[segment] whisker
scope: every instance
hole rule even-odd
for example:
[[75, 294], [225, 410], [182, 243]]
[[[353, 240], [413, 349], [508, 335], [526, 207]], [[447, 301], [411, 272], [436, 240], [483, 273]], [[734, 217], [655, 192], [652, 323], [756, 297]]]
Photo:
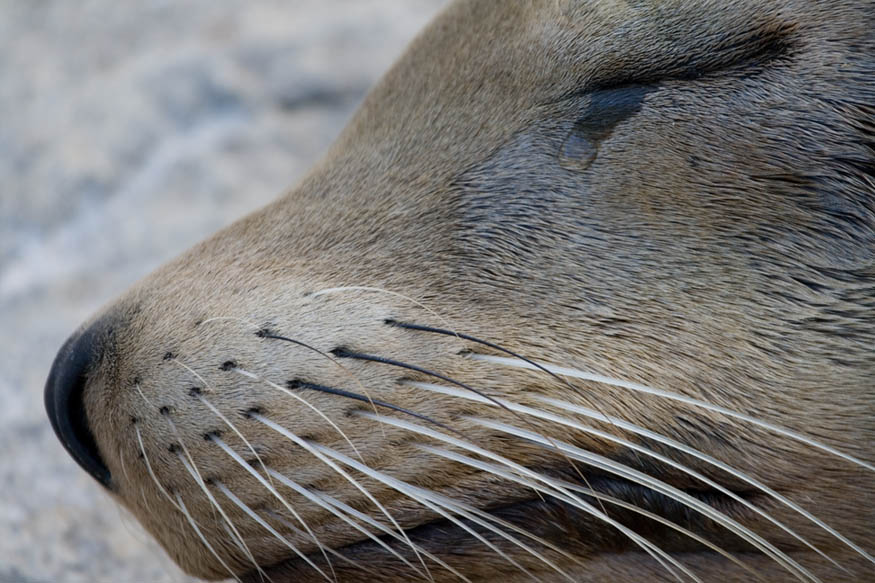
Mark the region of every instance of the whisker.
[[[442, 506], [429, 497], [419, 494], [421, 489], [389, 476], [338, 452], [319, 444], [312, 444], [315, 448], [368, 476], [385, 484], [415, 500], [424, 506], [439, 514], [449, 521], [467, 532], [497, 554], [531, 578], [535, 579], [532, 573], [478, 533], [450, 514], [443, 510]], [[551, 562], [534, 551], [523, 545], [526, 550], [530, 550], [535, 556], [542, 559], [546, 564], [553, 566]], [[573, 581], [568, 575], [556, 567], [560, 574]], [[499, 529], [486, 526], [490, 531], [498, 533]]]
[[160, 482], [154, 472], [144, 446], [141, 433], [136, 423], [135, 422], [134, 427], [137, 437], [138, 442], [148, 473], [159, 490], [176, 509], [182, 512], [182, 508], [177, 505], [174, 499]]
[[[531, 479], [523, 481], [516, 477], [508, 479], [530, 487], [534, 490], [565, 499], [574, 506], [604, 521], [624, 533], [650, 554], [650, 549], [660, 555], [686, 573], [693, 579], [698, 580], [694, 575], [658, 547], [598, 510], [593, 506], [559, 489], [559, 492], [545, 491], [543, 487], [537, 485], [535, 481], [550, 483], [548, 478], [488, 450], [426, 428], [398, 419], [377, 415], [373, 415], [374, 420], [412, 431], [461, 448], [497, 461], [517, 471]], [[671, 572], [674, 572], [654, 555], [651, 555]], [[360, 415], [369, 417], [373, 414], [361, 411]], [[421, 445], [419, 447], [431, 451], [431, 446]]]
[[159, 409], [159, 407], [153, 404], [151, 400], [148, 398], [142, 390], [138, 382], [134, 384], [135, 391], [136, 390], [144, 401], [151, 407], [155, 409]]
[[413, 298], [400, 293], [376, 287], [366, 286], [343, 286], [341, 287], [327, 288], [310, 293], [311, 297], [318, 297], [322, 295], [352, 291], [359, 291], [380, 293], [400, 298], [412, 303], [426, 311], [440, 321], [448, 330], [457, 328], [451, 324], [448, 319], [435, 311], [421, 302]]
[[[600, 455], [582, 449], [559, 440], [558, 445], [571, 456], [595, 467], [612, 473], [663, 494], [697, 511], [722, 525], [769, 556], [799, 578], [800, 574], [813, 581], [820, 581], [815, 576], [760, 536], [724, 514], [692, 496], [657, 479]], [[499, 422], [479, 420], [483, 426], [502, 431], [536, 443], [548, 444], [544, 436]]]
[[329, 577], [320, 569], [309, 558], [271, 526], [251, 508], [247, 505], [221, 482], [213, 482], [217, 488], [238, 507], [245, 512], [248, 516], [281, 542], [294, 553], [319, 573], [328, 581], [332, 581], [336, 583], [338, 579]]
[[[201, 389], [197, 388], [192, 388], [189, 393], [195, 397], [218, 417], [240, 438], [255, 457], [255, 458], [266, 472], [266, 466], [255, 449], [247, 439], [227, 417], [217, 408], [205, 398]], [[171, 361], [182, 367], [198, 379], [199, 379], [203, 386], [212, 390], [212, 387], [206, 382], [204, 378], [190, 367], [174, 357]]]
[[[230, 528], [230, 533], [238, 546], [244, 553], [259, 573], [262, 578], [270, 579], [258, 563], [248, 546], [246, 545], [245, 540], [229, 517], [210, 491], [194, 464], [189, 462], [191, 457], [187, 450], [185, 456], [181, 453], [177, 452], [180, 461], [207, 497], [212, 505], [219, 513], [226, 524]], [[189, 460], [184, 457], [188, 455]]]
[[[350, 358], [394, 366], [434, 377], [462, 388], [487, 400], [514, 415], [523, 423], [529, 424], [528, 420], [504, 406], [495, 398], [465, 383], [458, 381], [447, 376], [415, 365], [384, 357], [354, 352], [344, 348], [336, 348], [330, 352], [341, 358]], [[588, 480], [571, 459], [566, 458], [570, 466], [586, 484], [590, 486]], [[604, 514], [608, 513], [600, 501], [597, 501]], [[560, 455], [563, 455], [560, 450], [556, 448]]]
[[422, 576], [423, 578], [427, 578], [425, 574], [382, 540], [356, 522], [352, 520], [333, 506], [321, 498], [312, 491], [300, 485], [281, 473], [271, 469], [270, 471], [277, 480], [302, 496], [326, 510], [356, 530], [360, 532]]
[[[360, 570], [368, 573], [374, 576], [379, 576], [379, 574], [360, 563], [349, 558], [337, 551], [327, 546], [326, 549], [330, 555]], [[280, 523], [286, 528], [292, 531], [299, 536], [306, 534], [296, 527], [281, 515], [275, 512], [269, 510], [264, 512], [274, 520]]]
[[234, 580], [240, 582], [240, 579], [216, 551], [203, 534], [182, 500], [178, 493], [176, 496], [178, 506], [185, 516], [198, 537], [205, 546], [210, 552], [229, 573]]
[[[384, 526], [366, 514], [361, 512], [342, 502], [324, 493], [317, 493], [316, 495], [322, 498], [328, 503], [336, 507], [356, 519], [372, 526], [387, 535], [401, 542], [405, 542], [403, 538], [396, 532]], [[467, 583], [472, 583], [470, 580], [444, 561], [418, 545], [415, 545], [424, 556], [430, 559]]]
[[[605, 515], [589, 504], [562, 488], [562, 481], [540, 475], [524, 467], [497, 456], [501, 464], [509, 467], [515, 471], [509, 472], [498, 466], [447, 450], [419, 443], [418, 447], [424, 451], [461, 463], [534, 489], [538, 489], [545, 494], [565, 502], [603, 521], [628, 537], [664, 567], [672, 576], [680, 581], [679, 575], [666, 563], [671, 564], [695, 581], [702, 583], [700, 579], [687, 568], [653, 543]], [[547, 487], [537, 485], [536, 481], [545, 484]]]
[[258, 413], [251, 411], [250, 416], [277, 432], [318, 458], [323, 463], [340, 475], [364, 495], [370, 501], [374, 504], [398, 531], [416, 555], [426, 572], [431, 579], [430, 573], [422, 558], [417, 551], [415, 546], [406, 533], [384, 506], [365, 488], [356, 480], [336, 464], [315, 449], [313, 445], [287, 429]]
[[[248, 463], [217, 435], [213, 434], [209, 434], [206, 438], [216, 444], [268, 490], [290, 513], [304, 528], [322, 553], [327, 563], [333, 574], [333, 567], [322, 544], [307, 524], [285, 499], [276, 490], [273, 485], [251, 467]], [[336, 577], [329, 577], [312, 562], [308, 562], [313, 568], [329, 581], [336, 580]]]
[[290, 388], [296, 388], [307, 389], [344, 397], [372, 404], [372, 405], [388, 409], [405, 414], [442, 428], [448, 431], [461, 435], [459, 431], [448, 426], [427, 416], [381, 400], [378, 400], [345, 390], [303, 381], [290, 381]]
[[116, 452], [117, 457], [122, 470], [122, 474], [126, 481], [130, 481], [127, 468], [127, 464], [125, 458], [125, 454], [121, 444], [117, 447]]
[[366, 397], [376, 413], [376, 407], [368, 392], [359, 378], [351, 371], [331, 355], [321, 350], [301, 341], [273, 333], [266, 329], [261, 329], [255, 334], [261, 338], [278, 340], [290, 343], [306, 349], [316, 353], [328, 360], [337, 367], [358, 386]]
[[[875, 563], [875, 559], [870, 554], [802, 507], [765, 484], [727, 464], [711, 456], [668, 437], [618, 418], [614, 418], [617, 426], [645, 437], [664, 444], [721, 469], [756, 488], [809, 520], [871, 562]], [[583, 407], [563, 401], [537, 395], [533, 398], [565, 410], [590, 417], [592, 412]], [[787, 529], [782, 527], [786, 531], [841, 569], [846, 570], [845, 568]], [[571, 420], [558, 421], [565, 418], [557, 417], [556, 421], [565, 424]]]
[[[262, 577], [266, 576], [245, 543], [242, 537], [210, 493], [205, 487], [203, 481], [196, 467], [190, 467], [184, 458], [180, 459], [198, 483], [203, 489], [213, 505], [218, 509], [226, 523], [232, 528], [237, 539], [235, 542], [251, 561]], [[154, 472], [144, 446], [141, 433], [135, 421], [134, 428], [137, 436], [137, 440], [146, 465], [147, 471], [159, 490], [174, 508], [185, 514], [183, 510], [160, 482]], [[172, 420], [166, 414], [165, 417], [183, 449], [189, 457], [193, 461]], [[135, 388], [147, 404], [152, 404], [137, 384]], [[194, 517], [187, 516], [190, 522]]]
[[[581, 389], [564, 378], [550, 371], [550, 370], [534, 361], [518, 353], [492, 342], [475, 337], [471, 335], [450, 330], [389, 319], [387, 319], [383, 322], [388, 325], [404, 329], [440, 334], [441, 335], [452, 336], [491, 348], [527, 363], [547, 374], [570, 388], [577, 394], [590, 401], [595, 408], [598, 409], [598, 404], [593, 400]], [[607, 420], [608, 416], [603, 413], [604, 418]]]
[[[846, 569], [804, 538], [757, 506], [728, 489], [690, 468], [639, 444], [558, 415], [508, 401], [501, 400], [512, 410], [541, 419], [564, 425], [619, 444], [669, 465], [697, 479], [746, 507], [780, 528], [842, 570]], [[744, 474], [694, 449], [652, 432], [618, 418], [612, 418], [616, 427], [660, 441], [705, 461], [713, 460], [715, 466], [725, 470], [740, 478], [745, 477]], [[447, 387], [408, 380], [406, 384], [441, 394], [454, 396], [479, 402], [484, 402], [475, 396]], [[580, 412], [597, 420], [602, 420], [602, 414], [568, 403], [568, 408]], [[535, 396], [534, 398], [552, 404], [565, 403], [554, 399]], [[751, 478], [746, 481], [754, 486], [760, 483]], [[763, 491], [768, 493], [769, 489], [763, 485]], [[775, 492], [779, 499], [784, 498]], [[791, 508], [796, 505], [790, 503]]]
[[186, 446], [175, 424], [169, 415], [164, 415], [184, 453], [177, 451], [177, 455], [183, 465], [199, 487], [204, 493], [212, 505], [219, 513], [227, 525], [231, 530], [234, 538], [238, 546], [244, 553], [262, 577], [266, 577], [266, 575], [246, 544], [244, 539], [224, 510], [207, 487], [205, 482], [190, 452]]
[[[361, 455], [354, 444], [342, 429], [321, 410], [306, 399], [296, 394], [288, 388], [282, 386], [267, 379], [245, 370], [239, 367], [232, 367], [231, 370], [248, 378], [262, 382], [286, 395], [295, 399], [309, 408], [329, 424], [347, 443], [360, 459]], [[243, 413], [249, 418], [249, 412]]]
[[[474, 514], [486, 520], [493, 522], [497, 525], [513, 531], [559, 554], [582, 567], [586, 567], [585, 563], [547, 540], [525, 529], [503, 519], [465, 503], [439, 494], [420, 489], [428, 495], [433, 497], [447, 508], [457, 508], [467, 513]], [[403, 482], [413, 488], [417, 488], [407, 482]]]
[[676, 393], [636, 383], [542, 362], [535, 366], [509, 358], [472, 353], [465, 356], [470, 359], [507, 366], [532, 370], [543, 368], [556, 374], [604, 384], [633, 391], [673, 400], [715, 412], [744, 421], [800, 442], [875, 472], [875, 466], [849, 454], [843, 452], [795, 431], [721, 406], [712, 404]]
[[750, 566], [719, 546], [707, 539], [659, 515], [639, 507], [633, 504], [594, 490], [576, 485], [563, 480], [556, 481], [568, 490], [576, 491], [588, 496], [599, 498], [608, 503], [625, 509], [660, 523], [709, 548], [753, 575], [757, 580], [764, 581], [761, 575]]

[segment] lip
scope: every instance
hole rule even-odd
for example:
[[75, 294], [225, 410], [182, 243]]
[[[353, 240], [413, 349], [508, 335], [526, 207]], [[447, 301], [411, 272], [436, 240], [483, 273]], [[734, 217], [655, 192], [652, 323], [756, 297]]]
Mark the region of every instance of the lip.
[[[560, 548], [581, 551], [583, 556], [605, 553], [621, 553], [640, 549], [614, 527], [564, 502], [545, 495], [511, 502], [485, 509], [490, 514], [544, 539]], [[596, 491], [635, 505], [645, 511], [657, 514], [670, 521], [695, 529], [703, 527], [705, 519], [685, 506], [648, 488], [623, 479], [596, 474], [586, 477], [586, 482]], [[418, 546], [457, 568], [462, 565], [452, 560], [480, 544], [479, 553], [491, 551], [462, 528], [445, 518], [439, 518], [405, 530], [405, 534]], [[379, 573], [390, 572], [397, 576], [405, 567], [397, 558], [369, 538], [338, 547], [334, 551]], [[280, 561], [263, 569], [264, 574], [279, 581], [286, 580], [303, 581], [314, 576], [313, 568], [302, 559], [295, 557]], [[580, 495], [582, 499], [598, 510], [605, 509], [612, 519], [618, 519], [635, 532], [660, 528], [650, 519], [627, 510], [617, 509], [590, 496]], [[738, 502], [718, 491], [686, 489], [686, 493], [729, 514], [744, 513], [745, 509]], [[526, 552], [513, 544], [463, 519], [458, 519], [510, 554]], [[671, 552], [695, 552], [705, 550], [701, 544], [685, 537], [673, 536], [669, 545], [662, 549]], [[748, 550], [747, 546], [727, 532], [712, 532], [712, 540], [727, 550]], [[419, 560], [404, 543], [385, 535], [379, 538], [416, 566]], [[244, 583], [254, 583], [262, 580], [263, 574], [253, 570], [240, 577]], [[757, 497], [757, 493], [741, 490], [732, 493], [749, 502]], [[325, 564], [321, 552], [313, 552], [307, 558], [321, 566]], [[538, 544], [516, 532], [507, 533], [537, 548]], [[430, 569], [444, 569], [432, 561], [425, 559]], [[351, 568], [336, 561], [332, 561], [335, 567]], [[411, 571], [409, 577], [415, 580], [419, 575]], [[566, 473], [561, 478], [569, 481], [572, 475]], [[584, 482], [577, 474], [575, 481]], [[369, 579], [359, 570], [358, 575]]]

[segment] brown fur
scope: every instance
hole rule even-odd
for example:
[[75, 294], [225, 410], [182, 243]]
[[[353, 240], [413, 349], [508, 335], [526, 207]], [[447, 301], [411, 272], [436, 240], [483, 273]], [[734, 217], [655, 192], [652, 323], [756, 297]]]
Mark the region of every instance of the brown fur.
[[[139, 430], [154, 474], [171, 495], [179, 495], [213, 546], [238, 575], [259, 576], [179, 457], [183, 445], [257, 560], [274, 581], [316, 581], [322, 578], [212, 486], [218, 480], [264, 516], [289, 513], [265, 487], [203, 435], [213, 432], [261, 470], [247, 444], [189, 390], [193, 387], [239, 429], [267, 466], [389, 523], [363, 495], [318, 459], [243, 413], [252, 408], [299, 435], [356, 457], [346, 441], [312, 410], [266, 383], [236, 374], [226, 362], [279, 384], [300, 380], [362, 393], [422, 414], [536, 471], [624, 495], [603, 474], [545, 448], [481, 427], [466, 416], [488, 417], [601, 453], [703, 497], [786, 552], [825, 581], [871, 581], [872, 564], [807, 520], [718, 469], [600, 422], [591, 424], [674, 457], [752, 500], [850, 570], [841, 571], [748, 509], [709, 495], [697, 480], [607, 440], [467, 401], [443, 397], [398, 382], [400, 378], [439, 382], [420, 373], [371, 362], [328, 358], [301, 346], [255, 334], [262, 328], [327, 352], [342, 347], [426, 367], [496, 397], [544, 409], [534, 396], [542, 393], [595, 408], [690, 444], [771, 486], [873, 552], [873, 472], [749, 423], [681, 403], [586, 381], [569, 384], [541, 372], [504, 368], [459, 356], [460, 349], [502, 355], [461, 339], [387, 326], [386, 318], [455, 329], [540, 360], [670, 390], [788, 427], [870, 463], [875, 462], [875, 176], [875, 8], [869, 0], [499, 2], [476, 0], [455, 3], [426, 30], [376, 88], [320, 165], [291, 193], [218, 234], [153, 274], [104, 313], [105, 338], [84, 397], [89, 425], [112, 477], [111, 490], [188, 572], [208, 579], [229, 575], [151, 478], [136, 437]], [[565, 549], [584, 564], [532, 543], [579, 581], [673, 581], [668, 572], [615, 529], [531, 489], [422, 451], [415, 443], [433, 441], [354, 413], [371, 406], [335, 395], [298, 391], [343, 430], [371, 468], [496, 513]], [[417, 542], [475, 581], [528, 580], [503, 557], [402, 494], [350, 470], [387, 508]], [[325, 544], [364, 564], [371, 574], [332, 559], [339, 581], [408, 581], [415, 577], [406, 565], [319, 507], [273, 482]], [[608, 513], [670, 552], [705, 580], [748, 581], [751, 575], [710, 550], [645, 518], [608, 506]], [[786, 570], [713, 522], [658, 496], [625, 492], [628, 500], [677, 520], [745, 560], [767, 581], [795, 580]], [[544, 580], [561, 580], [544, 563], [497, 536], [493, 543]], [[271, 525], [324, 568], [322, 555], [311, 539], [270, 518]], [[367, 290], [311, 295], [325, 287], [376, 286], [417, 300]], [[430, 562], [436, 581], [458, 579]], [[418, 566], [403, 543], [385, 539]]]

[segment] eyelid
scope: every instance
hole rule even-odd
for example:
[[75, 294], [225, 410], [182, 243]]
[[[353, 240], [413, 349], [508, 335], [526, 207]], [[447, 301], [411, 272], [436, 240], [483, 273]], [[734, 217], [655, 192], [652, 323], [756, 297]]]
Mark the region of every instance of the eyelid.
[[554, 103], [601, 91], [638, 86], [655, 86], [661, 83], [676, 81], [692, 81], [766, 69], [778, 60], [786, 60], [791, 53], [793, 46], [793, 34], [796, 29], [794, 24], [778, 23], [714, 43], [702, 42], [704, 52], [688, 54], [681, 57], [668, 55], [662, 58], [641, 59], [645, 65], [637, 69], [633, 66], [623, 66], [606, 59], [605, 65], [598, 67], [611, 73], [594, 73], [581, 89], [571, 91], [550, 102]]

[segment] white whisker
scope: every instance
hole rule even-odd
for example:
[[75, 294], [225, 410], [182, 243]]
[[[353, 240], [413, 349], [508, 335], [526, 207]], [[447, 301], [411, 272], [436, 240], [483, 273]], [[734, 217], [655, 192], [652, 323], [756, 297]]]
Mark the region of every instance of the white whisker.
[[293, 544], [284, 537], [224, 485], [220, 482], [215, 482], [215, 486], [228, 498], [237, 506], [242, 510], [253, 520], [261, 526], [315, 570], [327, 580], [337, 582], [336, 578], [329, 577]]
[[209, 490], [186, 448], [185, 448], [185, 456], [181, 453], [177, 452], [180, 461], [207, 497], [212, 505], [219, 513], [229, 529], [233, 540], [244, 553], [262, 577], [266, 577], [266, 575], [246, 544], [244, 538], [240, 533], [230, 518]]
[[[314, 493], [328, 503], [360, 521], [370, 525], [385, 534], [401, 542], [405, 542], [403, 538], [396, 532], [386, 527], [375, 520], [368, 515], [359, 511], [344, 503], [324, 493]], [[454, 568], [446, 563], [441, 559], [418, 545], [415, 545], [423, 556], [430, 559], [465, 582], [472, 583], [470, 580]]]
[[[476, 515], [506, 529], [513, 531], [559, 554], [580, 566], [585, 567], [585, 563], [552, 543], [519, 526], [488, 513], [468, 504], [434, 493], [429, 494], [442, 502], [441, 503], [448, 507], [458, 508], [465, 512]], [[541, 500], [544, 500], [540, 496], [540, 492], [537, 492]]]
[[[760, 508], [698, 472], [650, 449], [609, 432], [602, 431], [555, 414], [505, 400], [499, 400], [500, 404], [514, 411], [570, 427], [618, 444], [658, 460], [697, 479], [761, 516], [793, 537], [839, 568], [845, 570], [841, 565], [797, 533]], [[532, 398], [560, 407], [565, 404], [567, 409], [600, 421], [608, 421], [614, 426], [659, 441], [716, 466], [743, 480], [767, 493], [772, 493], [777, 499], [786, 501], [787, 505], [794, 509], [799, 507], [782, 496], [730, 466], [685, 445], [633, 424], [619, 418], [605, 416], [603, 413], [549, 398], [536, 395]], [[406, 380], [405, 384], [433, 392], [479, 402], [485, 404], [496, 405], [490, 401], [452, 387]], [[800, 508], [803, 515], [811, 515]]]
[[182, 512], [182, 508], [178, 506], [173, 498], [160, 482], [155, 474], [150, 462], [144, 446], [141, 433], [136, 423], [134, 426], [140, 448], [148, 473], [159, 490], [172, 505]]
[[[676, 393], [650, 387], [637, 383], [612, 378], [579, 370], [540, 362], [536, 364], [555, 374], [605, 384], [616, 387], [673, 400], [715, 412], [744, 421], [790, 438], [826, 452], [869, 470], [875, 472], [875, 466], [851, 455], [843, 452], [795, 431], [721, 406], [712, 404]], [[483, 354], [471, 353], [467, 357], [475, 360], [497, 364], [505, 366], [538, 371], [537, 367], [527, 362], [516, 359]]]
[[[337, 551], [329, 547], [326, 547], [327, 552], [332, 556], [360, 570], [372, 574], [370, 575], [379, 576], [376, 572], [360, 563], [349, 558]], [[272, 519], [280, 523], [286, 528], [294, 532], [296, 535], [301, 536], [307, 534], [295, 527], [295, 526], [281, 515], [273, 511], [268, 510], [264, 512]]]
[[753, 575], [757, 579], [763, 581], [762, 577], [748, 565], [724, 549], [705, 538], [661, 516], [630, 503], [591, 489], [560, 480], [556, 481], [568, 490], [576, 491], [588, 496], [599, 498], [608, 503], [625, 509], [660, 523], [711, 549]]
[[[222, 412], [206, 399], [200, 390], [196, 390], [192, 394], [212, 412], [218, 417], [241, 439], [257, 460], [262, 467], [266, 472], [266, 467], [256, 450], [247, 439], [227, 417]], [[188, 366], [174, 357], [171, 361], [182, 367], [198, 379], [206, 389], [212, 390], [212, 388], [201, 375]]]
[[[369, 413], [362, 411], [359, 415], [372, 418], [377, 421], [405, 429], [428, 436], [494, 460], [514, 470], [529, 479], [522, 481], [516, 476], [507, 479], [526, 485], [534, 490], [562, 498], [587, 513], [599, 518], [624, 533], [658, 561], [670, 572], [674, 573], [657, 555], [662, 557], [683, 571], [694, 580], [699, 580], [692, 573], [655, 545], [607, 516], [604, 512], [564, 491], [560, 487], [558, 492], [554, 491], [546, 491], [542, 486], [538, 486], [536, 482], [544, 482], [554, 487], [548, 478], [492, 452], [456, 438], [441, 433], [403, 420], [382, 416], [373, 416]], [[423, 445], [419, 447], [430, 449], [430, 446]]]
[[[722, 525], [772, 558], [791, 572], [795, 572], [799, 579], [801, 574], [813, 581], [819, 581], [816, 577], [766, 540], [734, 520], [694, 497], [657, 479], [600, 455], [581, 449], [562, 441], [556, 442], [561, 449], [574, 458], [659, 492], [697, 511]], [[546, 446], [550, 444], [544, 437], [532, 432], [494, 421], [478, 420], [483, 426], [502, 431]]]
[[178, 506], [185, 516], [198, 537], [205, 546], [210, 552], [228, 572], [235, 581], [241, 581], [240, 579], [216, 551], [203, 534], [182, 500], [178, 493], [176, 499]]
[[298, 484], [286, 476], [270, 468], [269, 471], [278, 481], [329, 512], [356, 530], [360, 532], [390, 553], [409, 567], [419, 573], [422, 577], [427, 578], [426, 575], [396, 551], [370, 531], [364, 528], [359, 524], [349, 518], [344, 514], [310, 490]]
[[[446, 519], [467, 532], [497, 554], [531, 578], [535, 578], [528, 570], [474, 530], [466, 525], [444, 510], [439, 503], [432, 500], [430, 496], [423, 496], [420, 489], [389, 476], [327, 447], [317, 444], [312, 444], [315, 448], [368, 476], [385, 484], [402, 493], [442, 516]], [[559, 573], [573, 581], [570, 577], [560, 570]], [[487, 527], [490, 531], [497, 532], [493, 527]], [[549, 566], [551, 563], [545, 560]]]
[[[209, 439], [216, 444], [268, 490], [290, 513], [304, 528], [322, 553], [330, 569], [332, 569], [331, 563], [322, 544], [304, 520], [285, 499], [284, 497], [277, 492], [273, 485], [257, 472], [238, 454], [227, 444], [217, 436], [213, 435]], [[337, 579], [328, 576], [314, 564], [308, 563], [324, 577], [328, 580], [332, 580]]]
[[[621, 428], [664, 444], [721, 469], [761, 491], [796, 512], [821, 528], [871, 562], [875, 563], [875, 558], [824, 522], [791, 500], [756, 479], [709, 455], [663, 435], [615, 417], [609, 417], [614, 425]], [[599, 418], [601, 414], [583, 407], [552, 398], [535, 395], [534, 398], [543, 402], [568, 411], [593, 418]], [[843, 567], [779, 523], [763, 515], [777, 525], [814, 550], [839, 568]], [[562, 421], [556, 421], [567, 424]]]
[[309, 408], [329, 424], [348, 444], [361, 460], [361, 455], [354, 444], [345, 433], [341, 430], [339, 426], [318, 408], [304, 398], [285, 387], [238, 367], [231, 368], [231, 370], [249, 378], [262, 382], [286, 395], [291, 397], [297, 400]]
[[[562, 485], [562, 481], [546, 476], [542, 476], [524, 467], [497, 456], [501, 460], [501, 464], [514, 471], [507, 471], [498, 465], [482, 461], [448, 450], [424, 444], [418, 444], [421, 450], [470, 466], [485, 472], [526, 486], [565, 502], [603, 521], [625, 535], [656, 560], [675, 578], [681, 580], [668, 563], [680, 570], [693, 580], [701, 583], [700, 579], [687, 568], [656, 545], [603, 513], [591, 505], [570, 493]], [[547, 487], [538, 485], [537, 482], [543, 483]]]
[[413, 550], [426, 572], [431, 579], [430, 572], [424, 561], [417, 551], [415, 546], [409, 538], [404, 530], [382, 504], [365, 488], [361, 484], [335, 463], [322, 454], [309, 442], [303, 439], [287, 429], [260, 414], [252, 412], [251, 417], [261, 422], [312, 454], [334, 471], [340, 475], [358, 490], [381, 511], [406, 541], [409, 547]]

